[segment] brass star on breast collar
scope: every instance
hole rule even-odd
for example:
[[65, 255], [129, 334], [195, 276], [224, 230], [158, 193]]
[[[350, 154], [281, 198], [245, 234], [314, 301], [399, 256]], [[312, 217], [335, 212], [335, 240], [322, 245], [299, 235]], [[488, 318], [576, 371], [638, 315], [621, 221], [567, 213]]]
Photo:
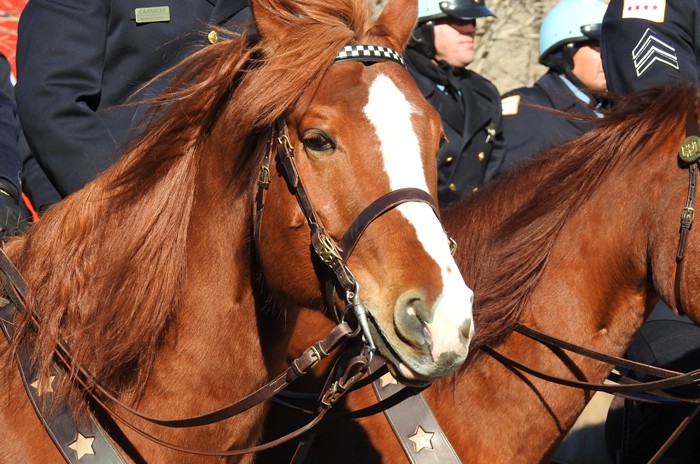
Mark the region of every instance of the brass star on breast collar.
[[391, 373], [387, 372], [387, 373], [380, 377], [381, 387], [385, 388], [390, 385], [397, 385], [398, 383]]
[[39, 379], [35, 380], [30, 386], [37, 390], [37, 394], [40, 398], [44, 394], [53, 392], [53, 384], [55, 377], [54, 375], [50, 375], [48, 382], [48, 385], [44, 385], [44, 382]]
[[72, 449], [76, 452], [78, 461], [87, 454], [94, 455], [95, 453], [93, 449], [92, 444], [94, 440], [94, 437], [86, 437], [79, 433], [78, 432], [76, 440], [72, 443], [67, 446]]
[[431, 432], [427, 432], [419, 425], [417, 429], [415, 434], [408, 438], [414, 443], [415, 448], [415, 452], [419, 452], [424, 449], [433, 449], [432, 439], [435, 433]]

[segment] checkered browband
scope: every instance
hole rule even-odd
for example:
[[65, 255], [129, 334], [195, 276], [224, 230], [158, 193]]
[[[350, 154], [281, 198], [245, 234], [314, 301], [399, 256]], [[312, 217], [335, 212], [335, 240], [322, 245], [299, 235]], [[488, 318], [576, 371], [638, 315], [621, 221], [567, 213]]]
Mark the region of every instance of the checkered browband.
[[345, 45], [335, 57], [334, 62], [352, 61], [375, 62], [385, 61], [390, 62], [395, 62], [405, 67], [404, 61], [401, 55], [395, 51], [386, 47], [370, 45]]

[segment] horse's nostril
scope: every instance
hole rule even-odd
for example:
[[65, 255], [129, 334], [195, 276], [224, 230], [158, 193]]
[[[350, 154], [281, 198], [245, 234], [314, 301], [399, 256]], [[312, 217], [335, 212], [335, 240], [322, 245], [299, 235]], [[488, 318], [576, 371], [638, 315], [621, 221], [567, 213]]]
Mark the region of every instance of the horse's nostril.
[[432, 345], [431, 334], [427, 324], [427, 311], [424, 298], [419, 295], [420, 291], [408, 291], [401, 296], [397, 301], [394, 313], [394, 323], [397, 334], [403, 341], [410, 345], [423, 349]]

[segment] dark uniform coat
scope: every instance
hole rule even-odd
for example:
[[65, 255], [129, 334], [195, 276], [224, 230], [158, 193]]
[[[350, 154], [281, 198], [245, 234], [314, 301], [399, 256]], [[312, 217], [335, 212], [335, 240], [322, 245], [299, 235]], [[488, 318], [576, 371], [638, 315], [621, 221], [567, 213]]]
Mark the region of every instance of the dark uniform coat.
[[[30, 148], [60, 194], [65, 196], [81, 188], [114, 162], [117, 150], [127, 139], [144, 114], [145, 106], [113, 107], [126, 102], [142, 84], [179, 62], [199, 47], [207, 44], [208, 23], [219, 25], [240, 25], [251, 17], [246, 0], [135, 0], [30, 0], [19, 20], [17, 57], [18, 77], [15, 93], [20, 119]], [[162, 91], [166, 82], [159, 82], [138, 95], [137, 99], [146, 98]]]
[[19, 130], [16, 120], [16, 107], [12, 97], [11, 66], [5, 56], [0, 53], [0, 180], [0, 188], [7, 190], [18, 200], [21, 189], [20, 179], [21, 159], [18, 142]]
[[624, 94], [657, 84], [683, 80], [693, 82], [700, 82], [700, 0], [659, 0], [637, 1], [611, 0], [605, 15], [602, 28], [601, 53], [609, 91]]
[[466, 72], [460, 83], [460, 89], [465, 110], [463, 113], [453, 98], [445, 93], [427, 76], [420, 73], [407, 54], [406, 59], [407, 66], [423, 95], [440, 113], [447, 141], [442, 144], [438, 154], [438, 196], [440, 205], [455, 201], [464, 196], [476, 191], [478, 187], [498, 174], [504, 155], [504, 145], [501, 122], [500, 96], [495, 86], [485, 78], [473, 72]]
[[544, 75], [531, 87], [518, 88], [503, 95], [502, 103], [503, 115], [503, 129], [506, 147], [506, 154], [502, 169], [504, 171], [540, 152], [553, 148], [590, 130], [594, 126], [591, 122], [566, 118], [561, 115], [533, 106], [537, 105], [563, 112], [595, 117], [596, 113], [593, 108], [577, 97], [556, 72], [551, 71]]

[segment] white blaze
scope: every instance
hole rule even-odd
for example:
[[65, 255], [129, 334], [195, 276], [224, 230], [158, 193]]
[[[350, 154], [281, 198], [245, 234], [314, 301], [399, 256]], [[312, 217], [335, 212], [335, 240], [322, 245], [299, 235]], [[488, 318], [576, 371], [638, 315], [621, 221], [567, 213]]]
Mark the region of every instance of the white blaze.
[[[456, 328], [468, 321], [472, 324], [470, 336], [473, 331], [473, 324], [471, 314], [472, 291], [466, 286], [450, 252], [447, 237], [439, 221], [430, 207], [423, 202], [406, 202], [397, 207], [403, 216], [414, 226], [420, 243], [441, 269], [443, 284], [443, 290], [432, 310], [434, 317], [428, 326], [433, 340], [433, 358], [437, 359], [441, 353], [464, 350]], [[369, 91], [369, 100], [364, 109], [364, 113], [373, 126], [380, 141], [385, 170], [389, 178], [391, 190], [412, 187], [428, 191], [418, 138], [413, 128], [411, 116], [416, 110], [389, 77], [380, 74], [371, 85]]]

